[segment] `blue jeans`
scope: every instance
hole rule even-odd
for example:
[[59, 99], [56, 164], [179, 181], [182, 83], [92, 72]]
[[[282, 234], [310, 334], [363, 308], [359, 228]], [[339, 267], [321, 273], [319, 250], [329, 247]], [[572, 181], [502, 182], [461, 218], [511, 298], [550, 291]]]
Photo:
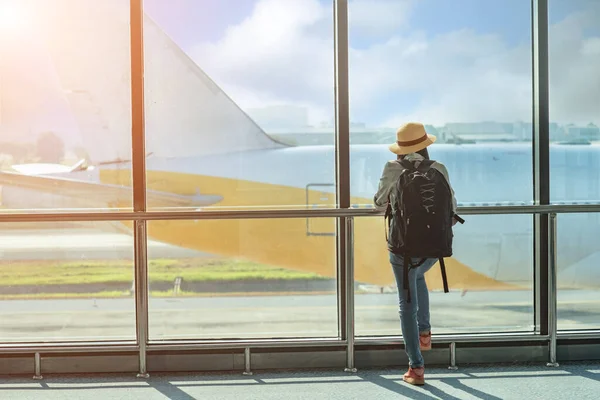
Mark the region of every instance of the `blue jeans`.
[[[402, 333], [405, 345], [405, 350], [409, 359], [409, 363], [412, 368], [424, 367], [424, 361], [420, 350], [419, 337], [419, 332], [426, 332], [430, 330], [429, 295], [424, 275], [438, 260], [434, 258], [428, 259], [420, 266], [414, 269], [410, 269], [408, 277], [411, 296], [411, 303], [407, 301], [408, 292], [404, 288], [404, 260], [402, 256], [398, 256], [390, 252], [390, 260], [395, 276], [398, 289], [399, 303], [399, 312], [401, 323]], [[411, 263], [415, 265], [422, 260], [419, 258], [412, 258]]]

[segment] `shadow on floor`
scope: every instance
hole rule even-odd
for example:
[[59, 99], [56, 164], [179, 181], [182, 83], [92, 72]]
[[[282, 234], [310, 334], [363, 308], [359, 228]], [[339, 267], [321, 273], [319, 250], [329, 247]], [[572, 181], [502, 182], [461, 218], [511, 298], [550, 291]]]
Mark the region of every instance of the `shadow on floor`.
[[[382, 391], [412, 399], [460, 399], [468, 396], [479, 399], [492, 400], [501, 399], [493, 394], [493, 389], [488, 393], [481, 390], [481, 381], [490, 381], [517, 377], [524, 386], [539, 385], [541, 380], [556, 377], [582, 377], [600, 383], [600, 364], [581, 364], [569, 363], [556, 368], [536, 366], [481, 366], [460, 368], [457, 372], [439, 368], [428, 368], [426, 376], [426, 385], [422, 387], [411, 386], [402, 381], [402, 371], [396, 369], [382, 370], [368, 369], [352, 374], [336, 370], [322, 370], [307, 372], [257, 372], [252, 376], [243, 376], [239, 373], [173, 374], [152, 374], [148, 380], [122, 374], [86, 375], [49, 375], [39, 382], [28, 377], [0, 377], [0, 398], [5, 398], [2, 392], [15, 391], [25, 394], [34, 394], [42, 399], [46, 392], [59, 391], [76, 396], [77, 391], [97, 391], [100, 399], [104, 391], [130, 389], [140, 390], [150, 398], [157, 395], [148, 391], [157, 392], [166, 398], [172, 400], [185, 400], [196, 399], [187, 392], [200, 389], [209, 390], [218, 388], [238, 390], [242, 393], [251, 387], [253, 391], [265, 390], [272, 394], [273, 389], [284, 391], [297, 396], [303, 392], [303, 386], [310, 385], [327, 399], [327, 392], [335, 390], [338, 396], [340, 384], [352, 383], [361, 386], [361, 390], [375, 390], [381, 395]], [[473, 388], [471, 383], [479, 383], [479, 389]]]

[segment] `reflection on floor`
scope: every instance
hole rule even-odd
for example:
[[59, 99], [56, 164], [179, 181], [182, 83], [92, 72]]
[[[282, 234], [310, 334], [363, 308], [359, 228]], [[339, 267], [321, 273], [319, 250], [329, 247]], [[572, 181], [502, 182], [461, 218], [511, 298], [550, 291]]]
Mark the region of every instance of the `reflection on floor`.
[[337, 399], [535, 399], [597, 399], [600, 392], [600, 364], [569, 364], [554, 368], [535, 366], [512, 366], [466, 367], [455, 371], [439, 368], [428, 368], [426, 372], [426, 384], [422, 387], [411, 386], [401, 381], [404, 370], [359, 370], [355, 375], [336, 370], [313, 372], [270, 373], [255, 372], [253, 376], [244, 376], [240, 373], [224, 374], [151, 374], [147, 380], [137, 378], [133, 375], [93, 375], [45, 376], [41, 382], [34, 381], [29, 377], [7, 377], [0, 379], [0, 397], [14, 400], [40, 398], [99, 398], [107, 400], [128, 398], [148, 400], [163, 399]]

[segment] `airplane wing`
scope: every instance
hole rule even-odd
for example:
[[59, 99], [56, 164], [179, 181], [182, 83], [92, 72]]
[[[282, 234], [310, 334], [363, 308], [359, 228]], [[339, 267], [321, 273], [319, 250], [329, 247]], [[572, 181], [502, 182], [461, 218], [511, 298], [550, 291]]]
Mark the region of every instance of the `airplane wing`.
[[[67, 197], [75, 198], [80, 205], [82, 201], [90, 206], [105, 207], [111, 205], [132, 203], [132, 187], [93, 182], [53, 176], [27, 175], [10, 172], [0, 172], [0, 185], [5, 186], [31, 190], [36, 192], [47, 193]], [[217, 203], [223, 199], [221, 195], [205, 194], [183, 195], [159, 191], [147, 190], [147, 202], [149, 208], [186, 207], [205, 207]]]

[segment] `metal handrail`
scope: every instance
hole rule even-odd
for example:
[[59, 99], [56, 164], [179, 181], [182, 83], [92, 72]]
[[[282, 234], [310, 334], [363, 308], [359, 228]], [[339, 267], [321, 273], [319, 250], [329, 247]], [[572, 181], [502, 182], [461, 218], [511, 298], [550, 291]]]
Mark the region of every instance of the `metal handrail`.
[[557, 334], [558, 328], [557, 324], [558, 316], [557, 290], [558, 268], [558, 245], [557, 238], [558, 234], [557, 227], [557, 214], [552, 212], [549, 216], [548, 227], [548, 234], [549, 248], [548, 257], [548, 313], [549, 353], [549, 361], [546, 366], [555, 367], [560, 366], [557, 362]]
[[[307, 209], [300, 209], [218, 210], [198, 210], [176, 209], [167, 211], [163, 210], [141, 212], [104, 210], [93, 211], [89, 210], [81, 211], [61, 210], [57, 211], [35, 210], [21, 211], [6, 211], [0, 212], [0, 222], [50, 222], [61, 221], [65, 222], [100, 221], [182, 220], [255, 219], [298, 218], [331, 218], [354, 217], [383, 216], [384, 212], [380, 209], [372, 208], [351, 208], [343, 209], [339, 208]], [[595, 213], [600, 212], [600, 203], [596, 204], [576, 204], [562, 205], [484, 206], [458, 207], [457, 213], [463, 215], [533, 214]]]
[[[100, 352], [120, 350], [140, 351], [141, 372], [146, 372], [145, 363], [146, 350], [188, 350], [202, 348], [281, 347], [310, 347], [316, 345], [336, 345], [347, 346], [347, 370], [354, 371], [354, 354], [356, 345], [389, 344], [398, 344], [398, 339], [385, 339], [355, 338], [353, 330], [354, 318], [348, 318], [346, 322], [351, 334], [348, 340], [331, 339], [320, 341], [313, 338], [304, 340], [226, 341], [220, 341], [208, 343], [167, 343], [146, 345], [147, 333], [142, 332], [143, 345], [116, 346], [100, 343], [96, 346], [89, 344], [80, 347], [74, 344], [22, 344], [15, 346], [0, 345], [0, 353], [17, 353], [43, 350], [47, 352], [58, 351], [69, 352], [96, 351]], [[556, 365], [556, 343], [557, 339], [555, 286], [556, 280], [556, 214], [562, 212], [566, 213], [581, 212], [600, 212], [600, 204], [597, 205], [574, 205], [483, 207], [467, 207], [458, 210], [462, 214], [536, 214], [550, 213], [551, 219], [550, 234], [551, 252], [550, 256], [551, 280], [549, 289], [551, 301], [549, 309], [550, 318], [549, 335], [518, 334], [514, 335], [493, 334], [487, 335], [447, 335], [436, 339], [435, 343], [445, 343], [491, 341], [516, 341], [520, 340], [549, 341], [550, 365]], [[352, 217], [383, 215], [380, 210], [373, 209], [324, 209], [320, 210], [272, 210], [221, 212], [162, 212], [106, 213], [110, 216], [118, 215], [117, 220], [134, 219], [138, 222], [155, 219], [187, 219], [201, 214], [203, 218], [198, 219], [265, 218], [342, 217], [346, 217], [351, 232], [353, 230]], [[73, 214], [63, 213], [24, 214], [36, 220], [42, 215], [52, 220], [65, 221], [64, 215], [83, 219], [91, 213], [82, 213]], [[144, 321], [147, 316], [147, 304], [143, 304], [139, 320]], [[352, 293], [347, 299], [349, 308], [353, 310], [354, 304]], [[352, 235], [349, 236], [348, 251], [352, 254]], [[95, 217], [107, 217], [101, 213], [92, 213]], [[352, 278], [352, 268], [346, 271]], [[12, 218], [23, 214], [13, 214]], [[348, 261], [352, 266], [352, 256]], [[129, 218], [122, 217], [130, 214]]]

